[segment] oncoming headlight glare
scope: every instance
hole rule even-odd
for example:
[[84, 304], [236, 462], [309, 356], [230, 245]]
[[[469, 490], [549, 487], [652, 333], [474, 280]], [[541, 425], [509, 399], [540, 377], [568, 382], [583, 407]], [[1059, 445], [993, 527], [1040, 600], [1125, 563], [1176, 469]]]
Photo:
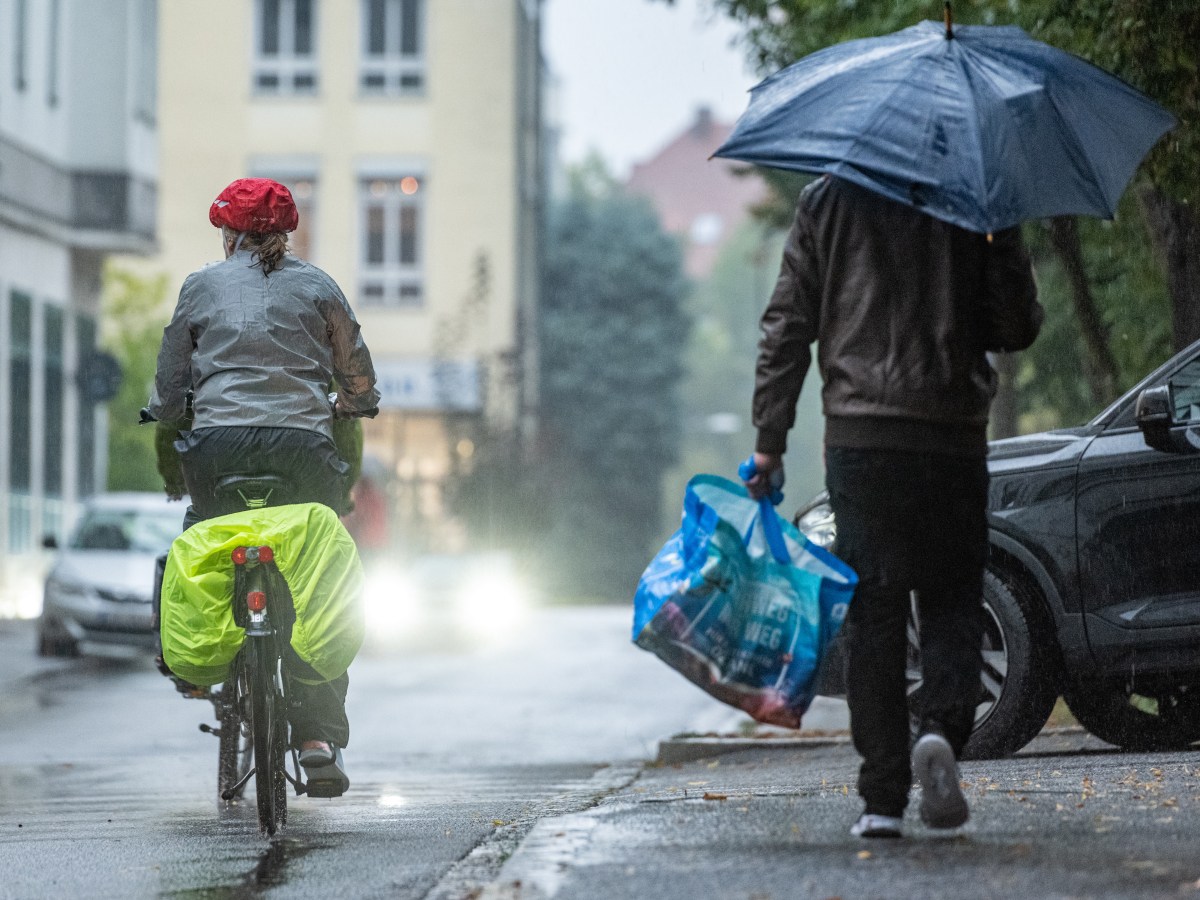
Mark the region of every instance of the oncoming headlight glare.
[[502, 570], [481, 572], [466, 580], [458, 594], [456, 608], [461, 625], [479, 638], [494, 638], [512, 633], [523, 618], [529, 607], [529, 597], [524, 587], [510, 571]]
[[363, 597], [368, 635], [380, 638], [402, 637], [408, 635], [417, 624], [420, 614], [420, 602], [419, 589], [413, 580], [397, 567], [385, 566], [368, 571], [365, 580]]

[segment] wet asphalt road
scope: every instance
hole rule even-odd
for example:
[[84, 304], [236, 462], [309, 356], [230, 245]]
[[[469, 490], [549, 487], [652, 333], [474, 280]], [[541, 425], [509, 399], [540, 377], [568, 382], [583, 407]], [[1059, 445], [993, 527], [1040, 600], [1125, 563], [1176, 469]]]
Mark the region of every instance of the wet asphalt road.
[[211, 718], [209, 703], [180, 698], [146, 660], [86, 659], [70, 664], [0, 702], [0, 898], [73, 898], [408, 897], [457, 898], [469, 896], [490, 880], [538, 819], [587, 809], [600, 796], [631, 782], [641, 761], [654, 756], [657, 738], [725, 716], [722, 708], [629, 642], [625, 608], [541, 610], [523, 636], [499, 647], [371, 648], [351, 667], [350, 714], [353, 735], [345, 756], [353, 785], [348, 795], [333, 801], [291, 798], [287, 828], [272, 842], [259, 835], [252, 803], [221, 810], [215, 798], [216, 740], [196, 727]]
[[252, 805], [221, 810], [215, 798], [216, 741], [196, 729], [211, 707], [179, 698], [145, 660], [81, 660], [47, 671], [26, 690], [0, 695], [0, 898], [430, 898], [434, 900], [726, 900], [786, 900], [790, 898], [1080, 898], [1200, 897], [1200, 753], [1124, 754], [1076, 729], [1042, 736], [1012, 760], [966, 762], [962, 772], [973, 820], [964, 832], [938, 837], [917, 824], [914, 801], [903, 841], [863, 842], [846, 833], [861, 807], [853, 788], [858, 759], [842, 738], [783, 743], [675, 765], [644, 765], [661, 738], [682, 730], [728, 727], [738, 719], [629, 642], [625, 609], [543, 610], [521, 640], [496, 647], [376, 649], [362, 655], [351, 670], [351, 793], [333, 802], [293, 797], [286, 829], [272, 842], [259, 835]]

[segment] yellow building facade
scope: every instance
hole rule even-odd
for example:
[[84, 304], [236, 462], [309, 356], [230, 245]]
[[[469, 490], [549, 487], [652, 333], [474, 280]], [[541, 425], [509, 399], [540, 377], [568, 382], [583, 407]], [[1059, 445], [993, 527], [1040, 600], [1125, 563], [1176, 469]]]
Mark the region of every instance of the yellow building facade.
[[[448, 481], [469, 467], [481, 441], [528, 431], [533, 406], [531, 330], [536, 303], [537, 239], [542, 194], [540, 0], [207, 0], [160, 4], [159, 107], [160, 155], [158, 229], [161, 251], [149, 268], [167, 272], [174, 291], [188, 273], [219, 256], [219, 237], [207, 218], [210, 202], [229, 181], [242, 176], [272, 177], [290, 186], [300, 208], [301, 226], [292, 237], [293, 250], [333, 275], [350, 300], [376, 364], [383, 396], [380, 416], [364, 426], [369, 471], [388, 486], [397, 541], [432, 535], [446, 516], [443, 500]], [[435, 540], [454, 540], [442, 530]]]

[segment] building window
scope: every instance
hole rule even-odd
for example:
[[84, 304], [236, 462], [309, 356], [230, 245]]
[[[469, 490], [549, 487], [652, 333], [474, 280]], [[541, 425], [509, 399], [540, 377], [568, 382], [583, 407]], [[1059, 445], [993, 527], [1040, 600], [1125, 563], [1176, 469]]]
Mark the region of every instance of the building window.
[[64, 315], [61, 308], [45, 304], [43, 311], [44, 344], [43, 365], [43, 398], [41, 414], [44, 418], [43, 463], [42, 479], [43, 487], [42, 534], [53, 535], [59, 540], [63, 540], [63, 468], [65, 455], [64, 410], [65, 379], [64, 374]]
[[32, 549], [32, 373], [32, 339], [33, 307], [30, 295], [13, 291], [10, 296], [10, 412], [9, 431], [10, 453], [9, 480], [10, 488], [8, 532], [10, 553], [22, 553]]
[[63, 484], [62, 474], [64, 429], [63, 424], [65, 381], [64, 376], [64, 312], [58, 307], [47, 305], [43, 307], [44, 340], [43, 373], [43, 394], [42, 412], [45, 424], [44, 453], [44, 494], [49, 497], [61, 497]]
[[58, 106], [59, 98], [59, 71], [61, 19], [61, 0], [50, 0], [49, 16], [47, 68], [47, 104], [52, 107]]
[[291, 170], [289, 174], [282, 174], [267, 161], [260, 165], [251, 165], [252, 177], [270, 178], [286, 186], [291, 193], [298, 212], [298, 227], [288, 235], [288, 249], [291, 254], [306, 261], [315, 261], [314, 252], [316, 196], [317, 180], [313, 172], [315, 167], [306, 174], [299, 174], [294, 166], [284, 167]]
[[157, 0], [140, 0], [138, 7], [137, 33], [138, 37], [134, 67], [135, 81], [134, 91], [135, 115], [140, 121], [153, 125], [156, 119], [157, 87]]
[[[77, 489], [80, 497], [90, 496], [96, 489], [95, 469], [96, 465], [96, 445], [97, 435], [95, 405], [90, 401], [81, 397], [79, 407], [77, 453]], [[78, 359], [82, 361], [94, 352], [96, 340], [96, 324], [93, 318], [84, 314], [79, 314], [76, 319], [76, 342]]]
[[257, 93], [272, 94], [314, 94], [317, 88], [316, 39], [316, 0], [257, 0], [256, 7], [255, 57], [253, 71], [253, 88]]
[[425, 85], [424, 27], [425, 12], [423, 0], [362, 0], [363, 48], [360, 82], [362, 92], [372, 94], [402, 94], [423, 92]]
[[398, 307], [420, 307], [424, 301], [423, 267], [424, 251], [424, 195], [426, 187], [423, 177], [412, 174], [394, 178], [369, 178], [361, 180], [359, 194], [361, 245], [359, 289], [361, 302], [366, 305]]
[[289, 235], [289, 246], [292, 253], [299, 258], [308, 261], [313, 261], [314, 220], [316, 180], [312, 178], [295, 178], [282, 181], [291, 191], [298, 213], [298, 224], [296, 230]]
[[15, 0], [14, 43], [13, 63], [14, 67], [14, 83], [17, 91], [24, 91], [28, 84], [28, 0]]

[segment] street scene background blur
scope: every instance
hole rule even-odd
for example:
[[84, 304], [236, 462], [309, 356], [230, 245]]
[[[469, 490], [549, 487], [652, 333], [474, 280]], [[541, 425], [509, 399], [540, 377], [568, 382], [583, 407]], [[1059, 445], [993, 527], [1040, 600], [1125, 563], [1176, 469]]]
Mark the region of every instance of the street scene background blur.
[[[1194, 489], [1194, 456], [1160, 454], [1074, 505], [1088, 483], [1059, 466], [1070, 440], [1039, 442], [1044, 469], [1009, 469], [1007, 485], [1045, 511], [1039, 534], [1071, 560], [1062, 570], [1085, 607], [1131, 627], [1095, 629], [1069, 647], [1033, 609], [1032, 582], [987, 577], [986, 712], [1056, 704], [1042, 733], [1006, 759], [974, 758], [961, 769], [975, 824], [953, 839], [894, 841], [866, 850], [846, 832], [860, 808], [844, 702], [819, 696], [798, 730], [767, 728], [724, 705], [630, 642], [630, 600], [644, 567], [679, 524], [685, 483], [698, 472], [732, 477], [755, 442], [749, 417], [759, 317], [776, 278], [784, 235], [805, 178], [714, 158], [759, 79], [821, 47], [942, 17], [938, 0], [0, 0], [0, 734], [0, 897], [404, 896], [434, 900], [660, 896], [1164, 897], [1200, 891], [1195, 849], [1200, 770], [1194, 763]], [[348, 526], [365, 560], [368, 637], [349, 677], [351, 791], [334, 802], [295, 796], [283, 836], [265, 840], [249, 801], [216, 801], [212, 705], [181, 696], [153, 665], [152, 564], [182, 525], [183, 504], [167, 502], [154, 465], [153, 432], [135, 424], [149, 393], [162, 334], [184, 277], [222, 254], [206, 210], [226, 183], [246, 175], [287, 183], [301, 211], [291, 250], [330, 273], [347, 294], [378, 367], [381, 415], [363, 423], [364, 460]], [[1082, 424], [1200, 334], [1199, 13], [1193, 0], [958, 0], [959, 24], [1012, 24], [1112, 71], [1169, 108], [1180, 124], [1147, 158], [1112, 221], [1065, 217], [1023, 225], [1048, 319], [1032, 349], [994, 359], [1001, 380], [990, 431], [996, 438]], [[1090, 659], [1096, 645], [1120, 662], [1161, 610], [1187, 633], [1169, 648], [1188, 679], [1136, 686], [1126, 670], [1051, 672], [1062, 646]], [[810, 376], [790, 435], [783, 514], [789, 518], [824, 482], [819, 386]], [[827, 542], [835, 525], [828, 503], [807, 510], [809, 532]], [[1131, 423], [1116, 439], [1131, 453], [1154, 456]], [[1185, 359], [1185, 405], [1196, 388], [1195, 349]], [[1195, 406], [1176, 430], [1194, 442]], [[1089, 528], [1112, 529], [1085, 554]]]
[[[627, 601], [642, 567], [678, 522], [683, 483], [697, 471], [731, 475], [753, 444], [748, 411], [758, 316], [775, 278], [782, 239], [801, 178], [712, 159], [755, 80], [820, 46], [938, 16], [940, 4], [622, 0], [618, 3], [522, 0], [218, 0], [200, 5], [136, 0], [0, 0], [0, 373], [0, 615], [37, 616], [49, 549], [67, 540], [89, 495], [106, 491], [159, 491], [150, 433], [134, 424], [149, 391], [159, 339], [183, 277], [219, 254], [204, 212], [219, 189], [237, 176], [270, 176], [290, 186], [301, 213], [291, 250], [328, 271], [346, 291], [376, 360], [382, 413], [364, 425], [365, 462], [348, 523], [378, 584], [436, 582], [438, 570], [508, 571], [526, 594], [557, 602]], [[993, 437], [1081, 423], [1200, 331], [1195, 220], [1194, 66], [1189, 53], [1192, 15], [1152, 12], [1150, 3], [1063, 4], [1048, 0], [969, 0], [956, 10], [960, 22], [1014, 22], [1123, 76], [1172, 108], [1183, 124], [1152, 156], [1113, 222], [1062, 218], [1026, 226], [1049, 322], [1032, 351], [1002, 360]], [[818, 391], [806, 388], [788, 458], [790, 502], [801, 503], [822, 486]]]

